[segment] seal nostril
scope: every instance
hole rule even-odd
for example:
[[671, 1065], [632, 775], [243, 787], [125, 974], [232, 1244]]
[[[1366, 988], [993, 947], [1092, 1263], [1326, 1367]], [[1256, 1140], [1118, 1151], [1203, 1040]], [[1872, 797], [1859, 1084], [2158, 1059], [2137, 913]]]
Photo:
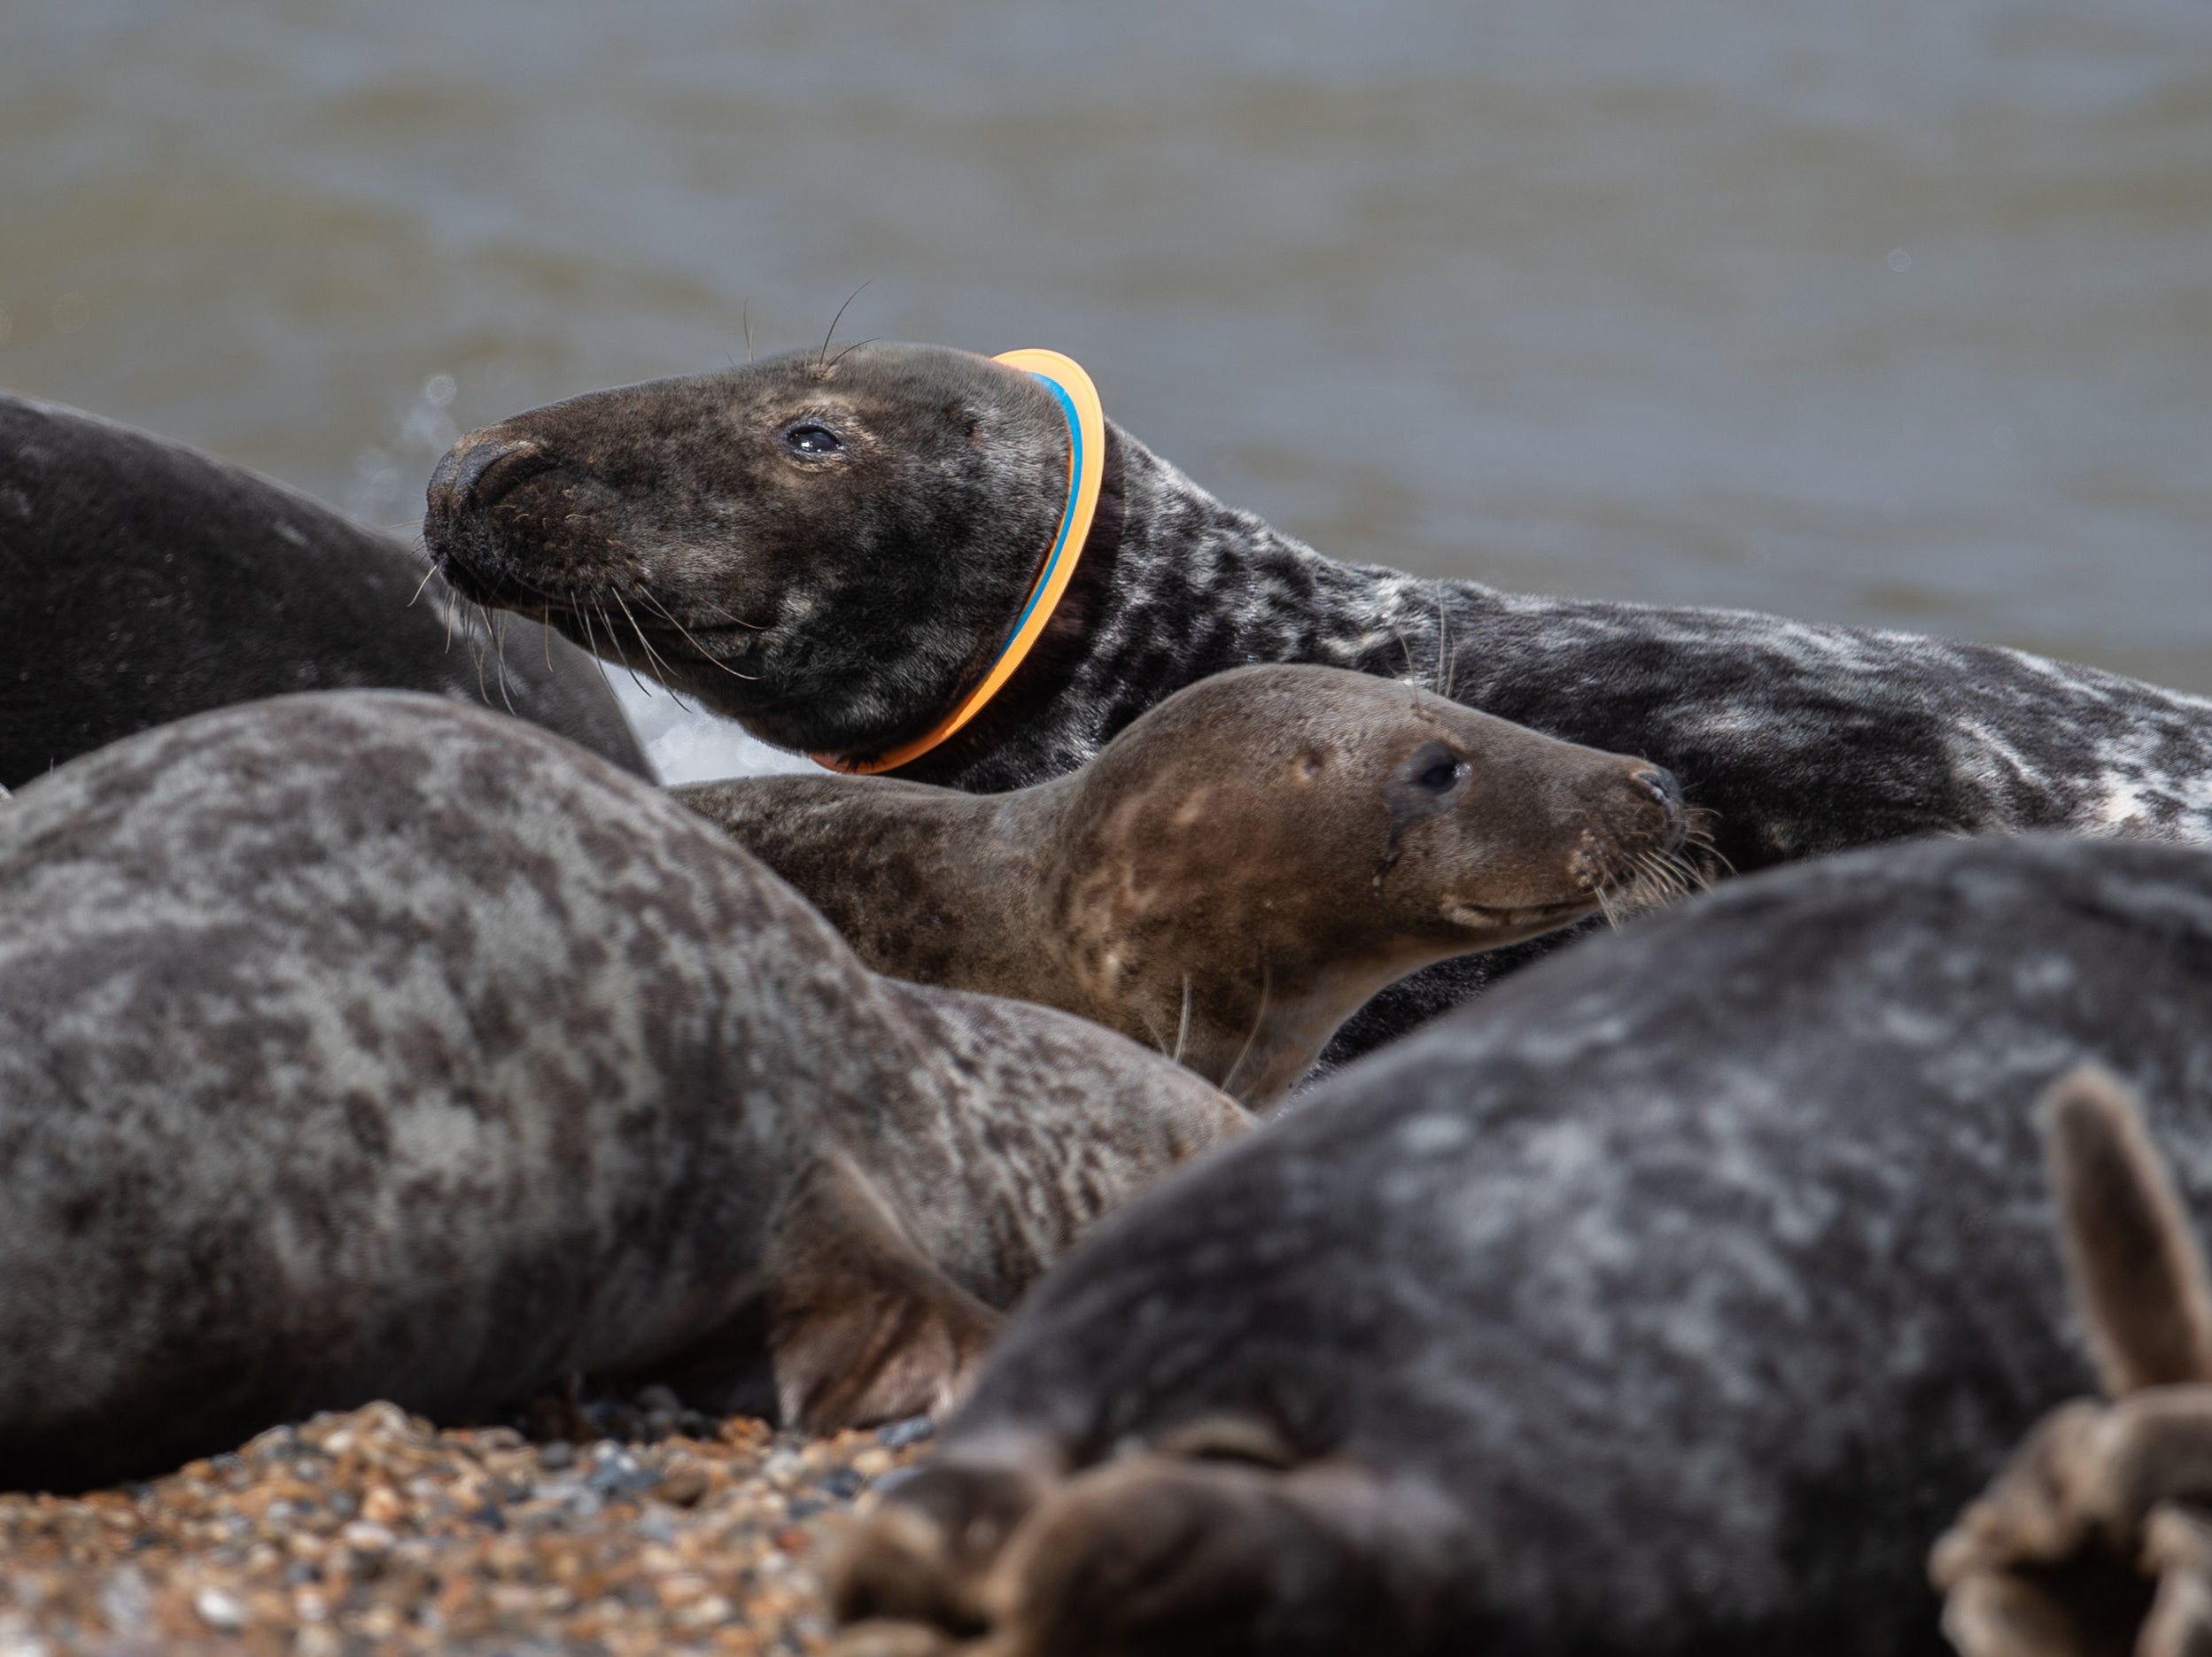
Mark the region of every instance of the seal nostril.
[[430, 483], [429, 492], [432, 510], [451, 514], [470, 507], [486, 509], [525, 478], [555, 467], [558, 463], [535, 443], [527, 439], [464, 439], [442, 459]]
[[1671, 772], [1662, 768], [1651, 767], [1634, 773], [1634, 780], [1659, 804], [1668, 824], [1672, 824], [1680, 817], [1683, 803], [1679, 782]]

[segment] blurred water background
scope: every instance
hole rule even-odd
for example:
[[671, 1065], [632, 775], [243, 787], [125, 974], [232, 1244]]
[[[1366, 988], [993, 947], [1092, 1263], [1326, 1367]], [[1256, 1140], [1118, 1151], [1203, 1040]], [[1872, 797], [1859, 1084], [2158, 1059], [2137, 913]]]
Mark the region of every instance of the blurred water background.
[[[1215, 492], [1335, 554], [1528, 589], [1762, 608], [1995, 639], [2212, 692], [2212, 6], [2200, 0], [1187, 0], [1163, 7], [1052, 0], [6, 0], [0, 6], [0, 383], [153, 428], [277, 476], [369, 520], [413, 531], [430, 467], [454, 431], [569, 392], [745, 359], [817, 341], [861, 283], [839, 335], [1058, 348], [1088, 365], [1113, 415]], [[708, 775], [758, 761], [658, 701], [640, 714], [664, 770]]]

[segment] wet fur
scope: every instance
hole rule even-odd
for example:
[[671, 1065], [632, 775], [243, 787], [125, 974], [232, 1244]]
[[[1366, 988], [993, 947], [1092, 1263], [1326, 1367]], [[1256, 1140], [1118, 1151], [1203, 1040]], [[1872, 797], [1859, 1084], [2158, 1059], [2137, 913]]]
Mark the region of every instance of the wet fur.
[[179, 445], [68, 408], [0, 393], [0, 784], [20, 786], [69, 759], [141, 730], [215, 708], [301, 691], [357, 687], [412, 688], [517, 713], [644, 777], [651, 770], [597, 666], [566, 641], [517, 616], [493, 626], [428, 574], [419, 554], [293, 492]]
[[[2042, 828], [2202, 841], [2212, 838], [2212, 702], [2007, 649], [1755, 615], [1527, 596], [1333, 561], [1213, 498], [1125, 431], [1109, 427], [1106, 492], [1074, 581], [1036, 652], [966, 732], [901, 775], [975, 792], [1021, 787], [1073, 770], [1148, 708], [1195, 680], [1251, 662], [1304, 662], [1409, 680], [1552, 736], [1664, 764], [1714, 820], [1717, 851], [1739, 871], [1921, 833]], [[1067, 438], [1056, 411], [1027, 377], [956, 350], [873, 344], [825, 366], [812, 353], [576, 398], [470, 435], [432, 482], [425, 537], [463, 591], [536, 615], [552, 594], [619, 594], [665, 651], [648, 663], [643, 636], [551, 615], [573, 637], [640, 664], [780, 746], [865, 755], [925, 731], [995, 654], [1049, 545], [1064, 486]], [[1330, 1051], [1339, 1060], [1412, 1026], [1553, 946], [1549, 941], [1432, 968], [1386, 991], [1343, 1029]], [[774, 437], [802, 409], [852, 422], [850, 461], [806, 468], [775, 452]], [[463, 487], [465, 459], [509, 444], [528, 453], [485, 502]], [[652, 615], [656, 607], [690, 625], [738, 616], [746, 623], [687, 641]]]
[[[1098, 1233], [1025, 1302], [933, 1466], [898, 1493], [907, 1532], [865, 1536], [840, 1580], [848, 1616], [916, 1620], [917, 1583], [958, 1585], [997, 1622], [993, 1657], [1168, 1650], [1188, 1607], [1208, 1605], [1214, 1653], [1348, 1653], [1375, 1648], [1340, 1630], [1382, 1580], [1405, 1623], [1401, 1652], [1941, 1653], [1926, 1549], [2044, 1412], [2092, 1382], [2053, 1256], [2033, 1103], [2055, 1076], [2092, 1059], [2141, 1090], [2186, 1199], [2212, 1200], [2212, 855], [2193, 848], [2027, 837], [1881, 848], [1729, 884], [1599, 946], [1566, 954], [1318, 1088], [1260, 1136], [1170, 1181]], [[1141, 1551], [1106, 1482], [1180, 1514], [1215, 1510], [1230, 1525], [1302, 1527], [1320, 1576], [1245, 1580], [1227, 1599]], [[973, 1496], [1019, 1475], [1035, 1492], [1002, 1549], [917, 1576], [916, 1539], [959, 1524]], [[1063, 1644], [1039, 1643], [1064, 1599], [1021, 1608], [1074, 1580], [1120, 1580], [1119, 1607]], [[1284, 1452], [1175, 1451], [1177, 1436], [1227, 1417]], [[1241, 1464], [1239, 1495], [1191, 1490], [1191, 1454]], [[1215, 1535], [1207, 1549], [1238, 1572], [1237, 1536]], [[1347, 1481], [1343, 1500], [1311, 1493], [1322, 1475]]]
[[[1274, 1103], [1304, 1073], [1338, 1026], [1381, 986], [1429, 962], [1529, 937], [1594, 911], [1656, 904], [1700, 877], [1676, 852], [1684, 831], [1672, 778], [1645, 763], [1554, 741], [1410, 687], [1327, 669], [1271, 666], [1233, 670], [1187, 688], [1132, 724], [1079, 772], [1021, 790], [986, 796], [880, 778], [787, 776], [688, 786], [675, 795], [725, 828], [818, 905], [873, 968], [904, 979], [1043, 1002], [1156, 1046], [1252, 1107]], [[1442, 790], [1422, 786], [1423, 773], [1456, 762], [1458, 775]]]
[[[575, 1373], [737, 1386], [758, 1368], [764, 1319], [780, 1390], [814, 1425], [941, 1406], [960, 1390], [992, 1319], [1106, 1208], [1243, 1119], [1222, 1096], [1145, 1049], [1062, 1013], [878, 979], [780, 880], [659, 791], [524, 723], [420, 695], [353, 693], [275, 700], [158, 728], [79, 760], [21, 791], [0, 814], [0, 1489], [145, 1474], [311, 1411], [386, 1397], [442, 1420], [475, 1417]], [[859, 1331], [873, 1388], [833, 1329], [858, 1297], [877, 1309]]]

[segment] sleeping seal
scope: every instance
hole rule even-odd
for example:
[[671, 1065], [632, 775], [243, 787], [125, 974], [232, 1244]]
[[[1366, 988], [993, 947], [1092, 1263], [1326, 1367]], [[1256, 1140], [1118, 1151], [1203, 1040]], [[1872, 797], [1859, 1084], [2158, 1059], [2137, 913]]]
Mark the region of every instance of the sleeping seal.
[[409, 550], [293, 492], [198, 452], [74, 410], [0, 393], [0, 785], [19, 786], [73, 757], [143, 729], [209, 708], [299, 691], [371, 685], [423, 690], [508, 708], [574, 739], [634, 773], [650, 776], [645, 758], [595, 664], [534, 623], [509, 617], [496, 635], [466, 614], [447, 631], [448, 595]]
[[1233, 670], [1189, 686], [1134, 722], [1076, 773], [1004, 794], [981, 795], [882, 778], [783, 776], [685, 786], [675, 796], [716, 821], [818, 906], [873, 969], [904, 979], [1032, 1000], [1075, 1012], [1168, 1052], [1251, 1108], [1275, 1103], [1305, 1072], [1339, 1024], [1382, 986], [1426, 963], [1537, 935], [1604, 907], [1633, 910], [1676, 893], [1698, 872], [1674, 854], [1685, 833], [1674, 779], [1643, 762], [1556, 741], [1401, 684], [1325, 668], [1265, 666]]
[[881, 1509], [839, 1579], [843, 1616], [865, 1622], [850, 1650], [935, 1650], [927, 1630], [994, 1630], [993, 1657], [1281, 1653], [1936, 1653], [1945, 1650], [1923, 1563], [1931, 1542], [2042, 1413], [2090, 1381], [2052, 1256], [2034, 1108], [2053, 1078], [2091, 1059], [2141, 1089], [2188, 1198], [2212, 1199], [2212, 854], [2191, 848], [2030, 836], [1878, 848], [1738, 881], [1517, 976], [1473, 1007], [1349, 1068], [1245, 1142], [1172, 1179], [1105, 1226], [1030, 1293], [934, 1463]]
[[1067, 1014], [876, 978], [803, 901], [708, 825], [639, 780], [524, 723], [420, 694], [350, 693], [276, 699], [159, 727], [80, 759], [24, 789], [0, 815], [0, 1486], [81, 1485], [150, 1472], [311, 1412], [384, 1397], [440, 1420], [475, 1417], [579, 1372], [631, 1382], [654, 1377], [715, 1408], [768, 1357], [786, 1418], [819, 1427], [942, 1408], [959, 1390], [1005, 1305], [1098, 1213], [1174, 1161], [1238, 1128], [1243, 1112], [1183, 1068]]
[[[1424, 683], [1472, 707], [1567, 740], [1646, 758], [1679, 776], [1689, 803], [1714, 812], [1717, 848], [1738, 871], [1911, 835], [2005, 826], [2212, 840], [2212, 702], [2006, 649], [1720, 611], [1525, 596], [1332, 561], [1214, 499], [1085, 403], [1072, 363], [1032, 373], [945, 347], [875, 344], [591, 394], [526, 413], [461, 438], [431, 482], [424, 535], [440, 567], [467, 596], [524, 610], [691, 694], [772, 744], [863, 764], [905, 753], [964, 711], [967, 723], [899, 768], [899, 776], [982, 792], [1026, 786], [1074, 770], [1145, 709], [1197, 679], [1246, 662], [1303, 661]], [[1538, 943], [1431, 969], [1393, 987], [1344, 1027], [1336, 1057], [1404, 1029], [1547, 946]], [[1100, 468], [1071, 575], [1056, 538], [1082, 515], [1076, 451]], [[966, 703], [1027, 628], [1027, 657], [979, 710]], [[1041, 574], [1065, 584], [1042, 627], [1024, 608], [1045, 598]]]

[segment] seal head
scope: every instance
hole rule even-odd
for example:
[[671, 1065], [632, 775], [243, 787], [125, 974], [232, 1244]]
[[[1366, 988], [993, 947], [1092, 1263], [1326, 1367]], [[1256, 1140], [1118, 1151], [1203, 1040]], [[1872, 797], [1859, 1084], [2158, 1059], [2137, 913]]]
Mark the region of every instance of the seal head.
[[444, 459], [430, 484], [424, 535], [442, 572], [465, 597], [537, 616], [601, 655], [649, 673], [784, 748], [858, 755], [889, 750], [924, 733], [987, 670], [1055, 538], [1065, 501], [1072, 440], [1059, 402], [1029, 373], [961, 350], [867, 344], [831, 357], [799, 352], [727, 371], [587, 394], [467, 434]]

